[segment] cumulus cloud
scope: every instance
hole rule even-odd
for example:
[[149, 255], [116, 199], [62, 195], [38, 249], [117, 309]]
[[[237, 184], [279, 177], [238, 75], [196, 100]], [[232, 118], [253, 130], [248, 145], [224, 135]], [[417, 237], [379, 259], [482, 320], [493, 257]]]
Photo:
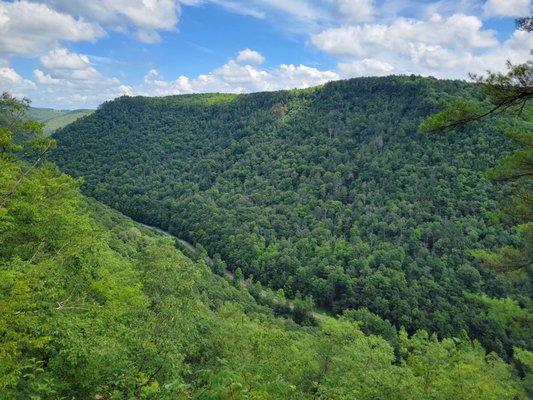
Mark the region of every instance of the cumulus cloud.
[[[147, 95], [162, 95], [196, 93], [217, 92], [242, 93], [260, 91], [268, 91], [295, 88], [302, 88], [322, 84], [332, 80], [339, 79], [339, 75], [332, 71], [323, 71], [303, 65], [285, 64], [270, 70], [258, 68], [249, 64], [243, 65], [235, 59], [215, 69], [209, 73], [193, 77], [181, 76], [174, 80], [169, 81], [164, 79], [157, 70], [153, 69], [148, 72], [144, 79], [144, 83], [138, 91]], [[236, 59], [243, 53], [241, 51]]]
[[377, 53], [376, 58], [370, 59], [341, 61], [338, 65], [338, 72], [345, 78], [370, 75], [405, 74], [418, 74], [426, 76], [434, 76], [440, 78], [447, 78], [466, 79], [469, 72], [483, 74], [488, 70], [497, 71], [505, 71], [507, 59], [517, 63], [522, 63], [530, 59], [529, 49], [533, 47], [533, 34], [522, 31], [515, 31], [510, 38], [497, 46], [492, 47], [481, 52], [477, 52], [466, 49], [461, 50], [429, 45], [422, 45], [414, 46], [408, 53], [387, 51]]
[[23, 82], [24, 80], [14, 69], [7, 67], [0, 67], [0, 81], [5, 84], [10, 85], [19, 84]]
[[20, 97], [24, 96], [36, 89], [36, 85], [30, 80], [25, 79], [21, 76], [13, 69], [9, 67], [5, 66], [0, 66], [0, 89], [10, 91], [14, 95]]
[[83, 69], [90, 65], [90, 62], [88, 56], [81, 54], [72, 53], [63, 47], [59, 49], [55, 49], [40, 58], [41, 64], [45, 67], [51, 69]]
[[[4, 82], [10, 80], [10, 87], [15, 86], [22, 88], [22, 83], [27, 84], [19, 93], [28, 94], [38, 103], [54, 107], [78, 108], [83, 107], [93, 107], [104, 101], [123, 95], [142, 94], [152, 96], [213, 92], [240, 93], [310, 87], [341, 78], [335, 71], [325, 71], [303, 65], [282, 64], [276, 68], [269, 69], [261, 68], [260, 64], [264, 62], [264, 57], [257, 51], [246, 49], [238, 53], [235, 58], [207, 73], [191, 77], [180, 76], [173, 80], [167, 80], [155, 69], [149, 70], [142, 83], [136, 86], [124, 85], [118, 78], [106, 76], [97, 70], [87, 55], [72, 52], [64, 48], [57, 48], [40, 57], [41, 66], [34, 70], [34, 82], [22, 79], [11, 67], [0, 67], [0, 85], [7, 86]], [[39, 89], [29, 93], [30, 88]]]
[[88, 56], [83, 54], [74, 53], [64, 48], [55, 49], [39, 58], [42, 66], [49, 70], [54, 77], [68, 80], [85, 81], [92, 81], [101, 80], [105, 78], [93, 67]]
[[180, 3], [175, 0], [93, 0], [84, 2], [69, 0], [43, 0], [48, 4], [60, 11], [85, 18], [97, 22], [108, 29], [123, 32], [132, 31], [139, 40], [148, 43], [160, 41], [159, 30], [170, 31], [176, 29], [180, 15]]
[[251, 64], [258, 65], [262, 64], [265, 60], [264, 56], [258, 52], [247, 48], [247, 49], [243, 50], [239, 52], [236, 58], [236, 62], [242, 64]]
[[434, 14], [430, 19], [426, 21], [404, 18], [399, 18], [389, 25], [377, 24], [370, 24], [351, 26], [344, 26], [325, 30], [311, 37], [312, 43], [320, 49], [332, 55], [347, 56], [354, 56], [369, 55], [380, 49], [395, 51], [409, 52], [434, 48], [445, 45], [461, 48], [484, 48], [497, 46], [498, 42], [494, 31], [482, 29], [482, 22], [477, 17], [460, 14], [455, 14], [449, 17], [445, 18], [438, 14]]
[[105, 78], [101, 80], [80, 80], [55, 77], [51, 74], [35, 69], [34, 74], [37, 84], [37, 90], [30, 94], [34, 103], [48, 107], [65, 108], [93, 108], [105, 101], [110, 100], [123, 95], [131, 95], [135, 93], [132, 87], [121, 83], [117, 78]]
[[530, 0], [488, 0], [484, 5], [484, 11], [487, 16], [492, 17], [520, 17], [529, 16], [531, 11], [530, 4]]
[[431, 75], [443, 78], [466, 78], [468, 72], [483, 73], [487, 70], [505, 70], [505, 64], [507, 60], [517, 63], [525, 62], [529, 57], [529, 52], [533, 45], [533, 33], [516, 30], [508, 40], [500, 41], [493, 30], [484, 29], [481, 20], [477, 17], [458, 13], [447, 17], [435, 14], [424, 20], [400, 17], [389, 24], [361, 24], [347, 25], [326, 29], [321, 32], [311, 36], [311, 43], [319, 49], [340, 59], [337, 69], [342, 77], [353, 77], [366, 75], [411, 74]]
[[41, 67], [34, 70], [34, 78], [39, 90], [35, 94], [34, 99], [39, 102], [46, 98], [47, 103], [51, 105], [61, 105], [61, 107], [93, 107], [104, 101], [125, 94], [130, 95], [134, 92], [131, 87], [123, 84], [118, 78], [106, 76], [97, 70], [87, 55], [72, 52], [64, 48], [57, 48], [40, 57]]
[[[530, 58], [530, 50], [533, 46], [533, 33], [517, 31], [503, 41], [495, 32], [483, 26], [484, 18], [524, 16], [530, 13], [530, 0], [442, 1], [427, 2], [423, 0], [386, 2], [369, 0], [90, 0], [36, 0], [0, 1], [0, 86], [33, 97], [42, 104], [79, 107], [94, 106], [103, 101], [124, 94], [159, 95], [204, 92], [229, 92], [238, 93], [307, 87], [341, 78], [395, 74], [418, 74], [449, 78], [465, 78], [468, 72], [482, 73], [488, 70], [504, 70], [506, 61], [523, 62]], [[231, 12], [272, 20], [279, 28], [305, 34], [313, 47], [337, 60], [336, 70], [324, 70], [304, 65], [283, 64], [273, 68], [263, 66], [265, 59], [259, 52], [246, 48], [224, 64], [203, 74], [166, 79], [155, 69], [148, 71], [143, 81], [126, 85], [119, 79], [100, 72], [98, 65], [105, 59], [69, 51], [65, 42], [95, 41], [111, 32], [118, 32], [132, 35], [142, 42], [158, 42], [162, 31], [176, 31], [182, 6], [196, 6], [208, 3], [222, 7]], [[31, 55], [40, 61], [30, 80], [23, 77], [10, 66], [9, 60], [18, 55]]]
[[96, 23], [88, 22], [82, 18], [75, 18], [70, 15], [58, 12], [43, 4], [32, 3], [24, 1], [10, 2], [0, 2], [0, 54], [14, 55], [19, 54], [32, 54], [39, 53], [57, 45], [59, 40], [78, 41], [93, 41], [105, 35], [104, 30]]
[[484, 53], [471, 55], [461, 67], [469, 71], [477, 73], [483, 73], [488, 70], [501, 71], [505, 69], [506, 60], [509, 60], [514, 63], [524, 63], [531, 59], [530, 52], [533, 47], [533, 33], [519, 30], [516, 30], [509, 39], [497, 46]]
[[39, 69], [35, 69], [34, 71], [34, 75], [38, 83], [40, 83], [46, 85], [59, 85], [70, 86], [68, 82], [63, 79], [54, 78], [49, 74], [46, 73]]

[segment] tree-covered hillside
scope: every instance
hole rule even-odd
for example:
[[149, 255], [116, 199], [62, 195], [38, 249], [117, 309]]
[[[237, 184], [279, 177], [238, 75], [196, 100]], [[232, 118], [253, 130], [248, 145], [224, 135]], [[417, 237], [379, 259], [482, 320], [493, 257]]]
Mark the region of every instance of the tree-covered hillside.
[[505, 228], [497, 202], [505, 186], [494, 186], [483, 175], [509, 147], [501, 135], [494, 132], [489, 123], [476, 125], [449, 135], [423, 135], [417, 130], [421, 119], [440, 109], [442, 100], [455, 96], [478, 98], [477, 87], [460, 82], [410, 77], [361, 78], [332, 83], [314, 89], [243, 95], [196, 95], [159, 98], [125, 97], [102, 105], [95, 114], [74, 123], [57, 133], [58, 148], [52, 156], [64, 172], [85, 178], [84, 192], [138, 220], [161, 228], [177, 236], [203, 245], [212, 256], [219, 255], [228, 267], [275, 289], [282, 288], [287, 296], [312, 295], [318, 305], [338, 314], [345, 309], [365, 308], [411, 333], [423, 328], [442, 337], [459, 337], [463, 331], [500, 355], [511, 355], [513, 345], [531, 349], [530, 279], [527, 270], [506, 276], [496, 275], [471, 261], [469, 250], [494, 248], [516, 242], [514, 231]]
[[[291, 320], [276, 317], [269, 308], [258, 305], [238, 281], [233, 284], [212, 273], [204, 263], [191, 261], [176, 249], [173, 240], [144, 228], [105, 206], [80, 196], [76, 182], [49, 164], [40, 166], [19, 161], [11, 154], [3, 150], [0, 154], [0, 364], [0, 399], [170, 399], [336, 399], [525, 399], [525, 393], [516, 369], [466, 338], [438, 340], [422, 331], [410, 336], [403, 330], [386, 339], [362, 333], [360, 326], [380, 326], [378, 318], [366, 312], [348, 314], [339, 320], [323, 316], [317, 327], [301, 327]], [[525, 361], [531, 354], [523, 351]]]
[[78, 119], [91, 114], [95, 111], [88, 109], [66, 110], [59, 110], [47, 108], [38, 108], [30, 107], [27, 113], [27, 117], [40, 122], [44, 124], [44, 134], [51, 134], [58, 129], [62, 128]]

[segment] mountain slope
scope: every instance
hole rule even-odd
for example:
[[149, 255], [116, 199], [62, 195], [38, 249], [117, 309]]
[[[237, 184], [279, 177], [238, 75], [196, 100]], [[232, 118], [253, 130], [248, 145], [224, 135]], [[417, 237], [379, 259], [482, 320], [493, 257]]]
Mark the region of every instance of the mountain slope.
[[169, 238], [146, 229], [107, 207], [81, 196], [74, 181], [51, 165], [34, 168], [3, 152], [0, 156], [0, 357], [0, 398], [5, 399], [195, 399], [354, 399], [472, 398], [472, 394], [487, 399], [523, 399], [525, 395], [512, 368], [495, 355], [487, 355], [479, 345], [464, 338], [439, 342], [422, 331], [411, 337], [400, 331], [395, 340], [395, 347], [380, 337], [363, 334], [353, 319], [323, 319], [318, 328], [300, 327], [290, 320], [275, 317], [269, 308], [259, 306], [238, 283], [234, 286], [209, 271], [205, 264], [193, 262], [176, 249]]
[[[196, 95], [159, 98], [121, 98], [103, 105], [96, 113], [57, 132], [59, 147], [52, 157], [66, 173], [85, 177], [84, 191], [139, 221], [158, 227], [194, 243], [200, 243], [213, 255], [218, 254], [231, 269], [238, 269], [273, 288], [282, 288], [287, 296], [312, 295], [317, 304], [334, 312], [363, 307], [411, 333], [422, 327], [443, 337], [458, 336], [463, 330], [500, 354], [511, 354], [513, 346], [531, 347], [530, 314], [521, 308], [528, 305], [529, 281], [518, 275], [509, 280], [471, 264], [468, 249], [491, 248], [514, 242], [515, 235], [504, 228], [497, 201], [503, 187], [495, 187], [484, 178], [484, 172], [508, 148], [503, 138], [488, 125], [479, 125], [448, 135], [424, 136], [418, 132], [419, 121], [438, 109], [441, 100], [455, 96], [477, 97], [476, 87], [460, 82], [410, 77], [361, 78], [333, 83], [314, 89], [245, 95]], [[521, 331], [509, 332], [482, 297], [512, 298]]]
[[28, 118], [36, 120], [44, 124], [44, 132], [47, 134], [51, 134], [55, 131], [85, 116], [92, 114], [94, 110], [85, 109], [69, 110], [59, 110], [47, 108], [38, 108], [30, 107], [27, 114]]

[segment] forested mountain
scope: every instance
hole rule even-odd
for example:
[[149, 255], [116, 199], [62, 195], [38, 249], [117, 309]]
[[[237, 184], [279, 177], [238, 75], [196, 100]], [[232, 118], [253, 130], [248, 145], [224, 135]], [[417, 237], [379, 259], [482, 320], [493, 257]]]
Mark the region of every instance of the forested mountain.
[[59, 110], [48, 108], [40, 108], [30, 107], [27, 113], [27, 117], [40, 122], [44, 124], [44, 134], [52, 134], [54, 131], [67, 125], [86, 115], [90, 115], [94, 110], [87, 109], [67, 110]]
[[[231, 282], [212, 273], [205, 263], [192, 261], [177, 250], [172, 240], [143, 227], [105, 206], [81, 196], [73, 179], [61, 173], [52, 165], [32, 166], [3, 151], [0, 155], [0, 375], [0, 398], [12, 400], [41, 399], [344, 399], [526, 399], [516, 369], [464, 337], [440, 341], [422, 331], [410, 336], [404, 331], [392, 332], [388, 341], [378, 336], [364, 334], [361, 330], [387, 326], [371, 313], [353, 312], [339, 319], [322, 317], [317, 326], [301, 327], [289, 319], [278, 317], [267, 307], [258, 305], [239, 281]], [[519, 352], [525, 362], [531, 353]]]
[[67, 173], [84, 179], [83, 191], [133, 218], [203, 246], [230, 268], [275, 289], [281, 288], [288, 297], [312, 295], [318, 306], [337, 314], [346, 309], [364, 308], [412, 334], [422, 328], [443, 338], [461, 335], [463, 331], [506, 358], [515, 346], [531, 348], [530, 271], [526, 270], [503, 277], [473, 263], [468, 252], [473, 249], [494, 248], [517, 241], [513, 231], [506, 228], [497, 204], [506, 185], [493, 185], [483, 175], [510, 146], [492, 127], [491, 122], [474, 125], [449, 135], [422, 135], [418, 129], [420, 121], [440, 108], [443, 100], [456, 96], [472, 98], [479, 97], [475, 84], [415, 77], [358, 78], [311, 89], [242, 95], [194, 95], [157, 98], [125, 97], [104, 104], [93, 114], [57, 132], [58, 148], [51, 158]]

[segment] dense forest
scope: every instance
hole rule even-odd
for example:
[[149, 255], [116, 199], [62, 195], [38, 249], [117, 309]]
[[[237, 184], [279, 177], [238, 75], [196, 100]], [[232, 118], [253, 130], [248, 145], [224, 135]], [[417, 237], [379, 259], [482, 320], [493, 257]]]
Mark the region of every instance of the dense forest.
[[2, 134], [0, 167], [0, 399], [307, 399], [524, 399], [532, 353], [516, 348], [514, 366], [507, 364], [494, 353], [487, 353], [479, 343], [469, 340], [466, 335], [441, 340], [422, 330], [411, 335], [404, 329], [397, 331], [387, 322], [365, 309], [351, 310], [338, 319], [321, 314], [314, 323], [303, 326], [255, 301], [237, 274], [234, 279], [215, 275], [201, 258], [195, 262], [177, 249], [178, 243], [170, 237], [145, 227], [94, 200], [81, 196], [78, 181], [62, 173], [42, 157], [55, 143], [42, 135], [42, 125], [32, 122], [13, 123], [1, 115], [14, 106], [16, 115], [23, 107], [5, 94], [0, 109], [0, 130]]
[[515, 346], [531, 350], [531, 268], [502, 276], [472, 261], [471, 251], [516, 244], [516, 233], [506, 225], [498, 204], [510, 187], [491, 183], [484, 174], [512, 145], [488, 122], [475, 124], [445, 135], [423, 134], [418, 129], [421, 120], [442, 108], [442, 101], [456, 97], [483, 100], [475, 84], [414, 77], [364, 78], [335, 82], [311, 89], [242, 95], [193, 95], [158, 98], [124, 97], [104, 104], [94, 113], [57, 132], [58, 148], [51, 157], [64, 172], [83, 179], [82, 191], [131, 217], [202, 246], [222, 266], [284, 293], [288, 298], [312, 297], [318, 307], [333, 315], [349, 309], [364, 310], [410, 335], [422, 329], [442, 338], [467, 336], [478, 340], [485, 348], [509, 360]]

